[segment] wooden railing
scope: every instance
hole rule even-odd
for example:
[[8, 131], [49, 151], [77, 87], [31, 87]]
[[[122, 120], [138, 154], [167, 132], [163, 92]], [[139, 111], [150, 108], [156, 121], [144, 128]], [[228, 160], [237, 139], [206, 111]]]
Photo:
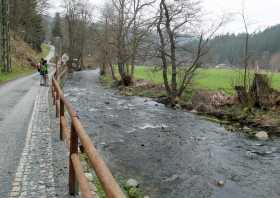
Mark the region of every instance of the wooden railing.
[[[63, 74], [63, 72], [59, 75], [58, 70], [57, 66], [53, 79], [52, 77], [52, 87], [53, 103], [56, 107], [56, 115], [60, 121], [60, 139], [68, 144], [70, 150], [69, 159], [69, 194], [74, 195], [78, 194], [77, 184], [79, 184], [82, 197], [87, 198], [93, 197], [89, 184], [88, 180], [85, 175], [80, 161], [79, 154], [79, 143], [83, 146], [84, 150], [88, 157], [91, 165], [95, 171], [105, 193], [108, 198], [125, 198], [125, 196], [109, 169], [102, 158], [99, 154], [88, 135], [80, 121], [78, 116], [74, 108], [68, 100], [64, 96], [64, 94], [59, 84], [59, 80]], [[71, 126], [69, 130], [67, 119], [65, 112], [69, 113]]]

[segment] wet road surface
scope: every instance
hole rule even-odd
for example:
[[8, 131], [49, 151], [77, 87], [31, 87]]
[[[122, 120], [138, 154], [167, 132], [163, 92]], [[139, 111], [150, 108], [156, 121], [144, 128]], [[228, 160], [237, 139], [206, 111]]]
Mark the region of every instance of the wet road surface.
[[[74, 73], [65, 83], [65, 94], [79, 111], [80, 117], [92, 139], [112, 170], [114, 175], [137, 179], [141, 186], [150, 197], [161, 198], [246, 198], [280, 197], [280, 141], [278, 137], [267, 141], [258, 141], [245, 136], [241, 133], [229, 133], [223, 126], [204, 120], [200, 117], [183, 111], [175, 111], [153, 101], [138, 97], [126, 97], [118, 95], [114, 90], [103, 88], [98, 82], [98, 71], [85, 71]], [[215, 184], [220, 180], [225, 181], [225, 185], [221, 188]]]
[[[11, 189], [11, 184], [18, 165], [25, 142], [25, 138], [34, 104], [35, 99], [40, 87], [39, 84], [39, 77], [37, 73], [9, 82], [0, 86], [0, 143], [1, 147], [0, 152], [0, 197], [8, 197], [8, 194]], [[53, 55], [53, 47], [47, 60]]]

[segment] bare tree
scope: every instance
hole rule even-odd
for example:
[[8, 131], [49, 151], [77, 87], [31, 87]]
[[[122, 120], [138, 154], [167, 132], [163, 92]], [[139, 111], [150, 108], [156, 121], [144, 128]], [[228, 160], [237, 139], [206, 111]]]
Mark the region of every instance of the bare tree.
[[116, 50], [116, 56], [119, 74], [120, 74], [122, 85], [129, 85], [133, 82], [133, 77], [135, 61], [141, 42], [145, 34], [148, 30], [150, 28], [148, 20], [143, 15], [144, 9], [152, 5], [156, 1], [154, 0], [118, 0], [112, 0], [113, 5], [115, 10], [116, 18], [113, 25], [114, 25], [116, 38], [115, 46]]
[[98, 58], [98, 62], [100, 65], [100, 75], [106, 75], [110, 69], [113, 80], [117, 80], [116, 79], [115, 73], [113, 65], [115, 52], [114, 47], [115, 39], [115, 35], [113, 30], [114, 10], [112, 4], [108, 3], [106, 3], [102, 11], [102, 14], [99, 22], [102, 27], [101, 28], [97, 30], [96, 38]]
[[84, 52], [85, 46], [87, 39], [88, 30], [92, 24], [92, 7], [88, 0], [79, 1], [77, 0], [65, 0], [64, 2], [65, 16], [67, 27], [67, 33], [68, 37], [67, 40], [68, 46], [68, 50], [70, 57], [69, 64], [71, 65], [73, 64], [73, 60], [74, 58], [79, 60], [80, 66], [81, 67], [77, 69], [82, 69], [84, 65]]
[[246, 91], [248, 87], [248, 79], [247, 75], [248, 71], [249, 53], [248, 54], [249, 46], [249, 39], [250, 35], [249, 33], [247, 20], [245, 14], [245, 7], [243, 3], [243, 7], [242, 12], [241, 14], [244, 27], [245, 31], [244, 46], [244, 53], [243, 62], [244, 72], [243, 81], [243, 85], [245, 89]]
[[37, 0], [38, 4], [37, 2], [37, 9], [40, 15], [44, 15], [48, 13], [47, 12], [50, 7], [49, 0]]
[[[195, 30], [198, 29], [201, 15], [200, 2], [196, 0], [188, 0], [176, 1], [167, 3], [165, 0], [161, 0], [159, 4], [159, 14], [157, 22], [157, 31], [159, 38], [159, 46], [158, 50], [162, 63], [163, 77], [164, 83], [169, 100], [172, 105], [176, 105], [177, 98], [181, 97], [186, 87], [190, 82], [195, 72], [201, 64], [201, 59], [208, 51], [208, 41], [222, 24], [222, 20], [218, 25], [212, 27], [208, 34]], [[171, 70], [171, 82], [169, 82], [169, 67]]]

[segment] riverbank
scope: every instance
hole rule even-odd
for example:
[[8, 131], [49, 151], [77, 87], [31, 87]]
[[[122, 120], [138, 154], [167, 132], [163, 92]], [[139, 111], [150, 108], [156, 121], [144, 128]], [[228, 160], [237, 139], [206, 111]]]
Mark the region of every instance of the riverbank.
[[[231, 79], [234, 75], [238, 75], [237, 71], [230, 75], [230, 70], [207, 69], [205, 70], [201, 70], [195, 78], [193, 84], [192, 89], [187, 89], [175, 108], [179, 109], [183, 109], [206, 117], [206, 119], [223, 124], [229, 131], [243, 131], [248, 134], [254, 136], [257, 132], [264, 131], [270, 135], [280, 135], [280, 113], [279, 108], [264, 109], [256, 108], [246, 108], [239, 103], [237, 98], [234, 94], [233, 86], [230, 85]], [[152, 98], [158, 102], [168, 105], [164, 86], [163, 86], [160, 73], [156, 72], [151, 76], [151, 70], [146, 70], [142, 67], [137, 69], [135, 74], [136, 78], [135, 85], [128, 87], [120, 87], [112, 80], [110, 76], [102, 77], [99, 79], [104, 86], [117, 88], [122, 95], [129, 96], [140, 96]], [[277, 84], [279, 76], [278, 74], [271, 76], [273, 88], [278, 88]]]

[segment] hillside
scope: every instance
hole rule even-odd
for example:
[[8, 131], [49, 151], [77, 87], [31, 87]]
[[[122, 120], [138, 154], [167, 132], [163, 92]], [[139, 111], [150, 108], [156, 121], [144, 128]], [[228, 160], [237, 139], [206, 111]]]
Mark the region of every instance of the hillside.
[[[260, 67], [267, 68], [273, 66], [277, 66], [279, 62], [275, 61], [275, 57], [280, 51], [280, 43], [279, 39], [280, 31], [280, 25], [276, 25], [266, 29], [262, 31], [257, 32], [251, 35], [249, 41], [249, 53], [252, 64], [256, 63], [260, 65]], [[220, 35], [211, 40], [210, 44], [211, 46], [211, 52], [208, 57], [208, 61], [217, 64], [224, 63], [229, 64], [235, 66], [241, 65], [244, 49], [244, 44], [245, 34], [228, 34], [224, 35]]]
[[42, 46], [42, 51], [43, 52], [39, 53], [34, 50], [26, 43], [20, 38], [16, 36], [12, 36], [11, 41], [11, 52], [12, 72], [10, 73], [1, 73], [0, 71], [0, 84], [6, 81], [14, 79], [31, 73], [36, 72], [36, 69], [29, 64], [28, 59], [30, 59], [34, 62], [38, 62], [39, 61], [41, 57], [45, 57], [48, 53], [48, 46], [44, 44]]

